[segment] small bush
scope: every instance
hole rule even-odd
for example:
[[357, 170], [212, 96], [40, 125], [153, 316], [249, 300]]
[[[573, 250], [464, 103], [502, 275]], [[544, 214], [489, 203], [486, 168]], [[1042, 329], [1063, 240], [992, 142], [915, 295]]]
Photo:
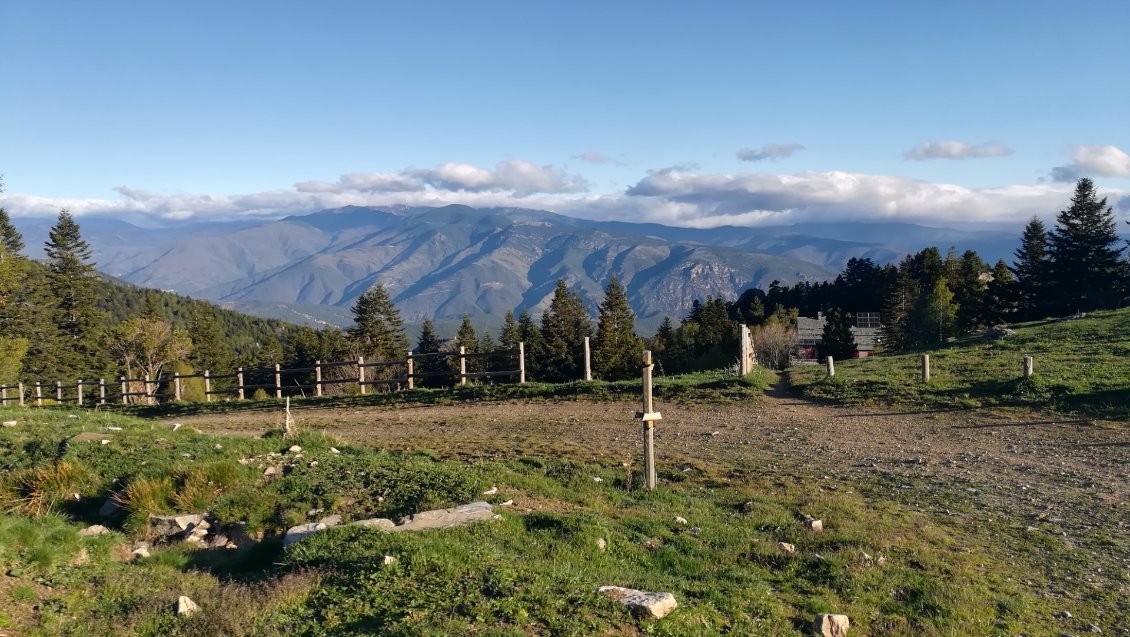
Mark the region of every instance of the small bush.
[[174, 481], [169, 477], [163, 476], [154, 478], [137, 478], [131, 481], [123, 493], [114, 496], [115, 500], [129, 513], [124, 528], [135, 533], [140, 533], [147, 527], [149, 514], [172, 513], [175, 509], [174, 498], [175, 494]]

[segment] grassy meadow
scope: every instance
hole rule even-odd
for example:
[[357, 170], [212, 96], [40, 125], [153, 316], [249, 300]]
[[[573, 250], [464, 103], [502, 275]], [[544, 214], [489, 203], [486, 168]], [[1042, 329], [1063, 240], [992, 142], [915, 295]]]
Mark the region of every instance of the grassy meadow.
[[[1094, 313], [1083, 319], [1034, 322], [1013, 326], [1018, 335], [993, 341], [982, 336], [969, 336], [927, 350], [836, 362], [836, 376], [829, 378], [823, 365], [795, 366], [787, 372], [791, 385], [804, 397], [848, 404], [890, 404], [921, 408], [972, 408], [982, 406], [1009, 406], [1047, 409], [1107, 419], [1130, 419], [1130, 309]], [[920, 357], [924, 352], [931, 356], [931, 382], [922, 382]], [[1023, 357], [1027, 355], [1035, 356], [1035, 375], [1028, 380], [1022, 378]]]
[[[6, 409], [2, 416], [18, 423], [0, 429], [0, 573], [0, 629], [18, 629], [18, 635], [734, 635], [806, 635], [817, 612], [848, 613], [856, 635], [1053, 635], [1058, 621], [1043, 590], [1051, 586], [1043, 561], [1072, 562], [1074, 550], [1066, 540], [1026, 533], [1011, 520], [940, 523], [893, 477], [846, 480], [757, 467], [661, 466], [659, 491], [641, 491], [639, 467], [526, 456], [469, 464], [345, 445], [313, 432], [286, 441], [278, 431], [258, 438], [216, 437], [125, 415], [57, 409]], [[334, 513], [350, 519], [401, 515], [481, 499], [491, 501], [501, 520], [439, 531], [394, 534], [355, 527], [332, 528], [285, 548], [278, 537], [289, 526]], [[147, 558], [132, 560], [131, 543], [148, 537], [147, 514], [209, 511], [219, 524], [245, 522], [256, 543], [233, 550], [156, 543]], [[604, 583], [674, 593], [680, 608], [662, 621], [640, 620], [593, 590]], [[1096, 595], [1071, 606], [1080, 620], [1096, 620], [1119, 605], [1117, 595]], [[961, 485], [943, 485], [934, 490], [935, 505], [960, 513], [971, 506]], [[189, 595], [203, 611], [184, 619], [173, 610], [179, 595]], [[109, 496], [123, 507], [119, 516], [105, 520], [96, 513]], [[114, 529], [107, 535], [81, 537], [78, 531], [97, 521]], [[808, 514], [823, 519], [825, 532], [813, 534], [802, 522]], [[794, 555], [778, 549], [778, 541], [796, 545]], [[263, 468], [274, 464], [285, 470], [266, 477]]]

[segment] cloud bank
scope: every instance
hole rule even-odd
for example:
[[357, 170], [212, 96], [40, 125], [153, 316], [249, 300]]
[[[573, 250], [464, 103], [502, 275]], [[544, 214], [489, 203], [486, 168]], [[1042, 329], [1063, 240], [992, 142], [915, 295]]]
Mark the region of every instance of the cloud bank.
[[[167, 219], [257, 217], [276, 217], [348, 206], [435, 206], [458, 204], [480, 207], [515, 207], [546, 210], [582, 218], [654, 222], [680, 226], [760, 225], [839, 220], [920, 222], [930, 224], [961, 222], [1020, 223], [1035, 214], [1047, 218], [1068, 205], [1072, 189], [1070, 184], [1047, 183], [977, 188], [884, 175], [836, 171], [791, 173], [754, 172], [730, 173], [705, 172], [691, 163], [649, 172], [620, 192], [592, 193], [586, 179], [554, 168], [522, 161], [504, 161], [489, 169], [465, 163], [447, 163], [428, 169], [410, 167], [397, 172], [348, 173], [335, 182], [305, 181], [290, 188], [239, 195], [156, 193], [126, 185], [115, 189], [116, 199], [64, 199], [12, 193], [1, 203], [15, 216], [53, 216], [63, 207], [78, 215], [147, 215]], [[1077, 153], [1076, 162], [1087, 162], [1090, 168], [1101, 165], [1112, 174], [1124, 169], [1116, 152]], [[1130, 210], [1130, 192], [1104, 189], [1120, 210]]]
[[961, 160], [977, 158], [1000, 157], [1011, 155], [1014, 150], [998, 142], [987, 142], [979, 145], [961, 141], [949, 140], [923, 142], [903, 155], [906, 160], [921, 161], [940, 159]]
[[739, 150], [735, 155], [739, 160], [748, 162], [773, 161], [789, 157], [800, 151], [804, 150], [804, 146], [798, 143], [778, 144], [774, 143], [764, 145], [758, 150], [747, 148]]
[[1113, 145], [1078, 145], [1071, 148], [1072, 163], [1056, 167], [1051, 170], [1050, 179], [1056, 182], [1073, 182], [1083, 176], [1090, 175], [1097, 175], [1107, 177], [1130, 177], [1130, 155]]

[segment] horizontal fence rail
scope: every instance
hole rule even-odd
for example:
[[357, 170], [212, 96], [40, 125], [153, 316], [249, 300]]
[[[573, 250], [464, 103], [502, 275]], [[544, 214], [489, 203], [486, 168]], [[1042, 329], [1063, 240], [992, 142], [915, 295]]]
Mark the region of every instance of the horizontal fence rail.
[[[314, 396], [323, 396], [327, 387], [354, 386], [359, 394], [367, 394], [370, 388], [415, 389], [419, 382], [442, 378], [450, 378], [453, 384], [466, 385], [469, 380], [504, 378], [515, 378], [520, 385], [526, 383], [525, 344], [519, 343], [517, 349], [486, 352], [468, 352], [462, 347], [457, 351], [419, 354], [410, 352], [401, 360], [367, 361], [363, 358], [343, 361], [317, 361], [310, 367], [284, 368], [280, 366], [257, 368], [237, 368], [234, 373], [214, 374], [207, 370], [200, 373], [162, 375], [153, 380], [148, 374], [136, 379], [123, 376], [116, 379], [81, 380], [65, 385], [61, 381], [0, 385], [0, 407], [15, 404], [23, 406], [31, 402], [40, 407], [48, 400], [57, 403], [95, 406], [111, 404], [153, 404], [161, 400], [184, 401], [187, 393], [187, 380], [202, 379], [204, 402], [212, 402], [215, 398], [245, 400], [249, 391], [263, 390], [276, 400], [297, 393], [313, 392]], [[437, 359], [448, 368], [441, 371], [418, 371], [418, 363], [426, 366]], [[516, 360], [517, 367], [513, 369], [490, 369], [491, 362]], [[479, 370], [467, 371], [468, 360], [480, 362]]]

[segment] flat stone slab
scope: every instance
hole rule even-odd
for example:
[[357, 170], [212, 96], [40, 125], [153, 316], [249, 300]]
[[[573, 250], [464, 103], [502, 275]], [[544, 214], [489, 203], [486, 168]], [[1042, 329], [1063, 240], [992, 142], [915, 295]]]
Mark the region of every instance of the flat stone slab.
[[386, 531], [391, 530], [397, 525], [391, 519], [383, 518], [374, 518], [370, 519], [361, 520], [350, 523], [350, 526], [359, 526], [367, 528], [374, 528]]
[[284, 546], [292, 544], [318, 532], [330, 528], [322, 522], [312, 522], [295, 526], [288, 529], [283, 539]]
[[598, 593], [603, 594], [627, 606], [632, 613], [640, 617], [650, 617], [656, 619], [660, 619], [664, 617], [677, 607], [677, 601], [671, 593], [663, 592], [650, 592], [615, 586], [602, 586], [597, 589]]
[[389, 531], [412, 531], [447, 528], [468, 524], [473, 522], [490, 520], [494, 517], [490, 503], [479, 501], [452, 508], [435, 510], [422, 512], [405, 518]]

